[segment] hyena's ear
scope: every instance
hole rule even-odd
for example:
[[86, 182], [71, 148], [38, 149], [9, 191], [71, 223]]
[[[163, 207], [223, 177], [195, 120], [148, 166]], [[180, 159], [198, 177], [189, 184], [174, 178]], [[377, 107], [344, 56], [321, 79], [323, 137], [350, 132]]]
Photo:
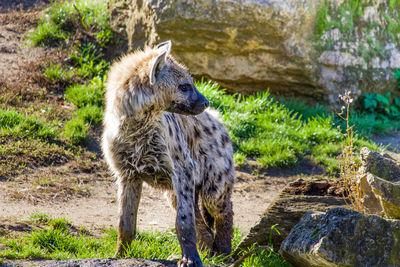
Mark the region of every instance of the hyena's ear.
[[157, 49], [166, 49], [167, 51], [167, 55], [169, 55], [171, 51], [172, 44], [171, 40], [169, 40], [167, 41], [159, 44], [154, 48]]
[[161, 43], [154, 48], [159, 52], [159, 55], [153, 59], [151, 63], [150, 78], [150, 85], [154, 85], [157, 79], [157, 78], [159, 71], [165, 62], [166, 58], [170, 53], [171, 49], [171, 41], [168, 41]]

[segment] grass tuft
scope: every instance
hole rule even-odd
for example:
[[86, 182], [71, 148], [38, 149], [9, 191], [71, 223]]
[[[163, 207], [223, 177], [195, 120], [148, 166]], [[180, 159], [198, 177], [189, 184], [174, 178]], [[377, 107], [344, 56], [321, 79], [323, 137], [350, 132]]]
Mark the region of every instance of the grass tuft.
[[0, 109], [0, 136], [5, 136], [9, 135], [21, 137], [29, 137], [38, 138], [46, 140], [55, 140], [58, 134], [56, 127], [52, 126], [41, 120], [40, 120], [33, 116], [26, 116], [19, 112], [15, 110], [10, 109], [8, 110]]
[[49, 79], [50, 81], [55, 82], [63, 82], [65, 83], [71, 81], [75, 74], [74, 71], [68, 70], [64, 70], [61, 64], [54, 64], [50, 62], [48, 67], [45, 67], [44, 72], [45, 77]]
[[36, 212], [30, 216], [29, 221], [36, 224], [45, 223], [49, 222], [50, 220], [50, 216], [44, 213], [38, 212]]
[[64, 136], [73, 144], [81, 144], [85, 142], [89, 137], [88, 132], [89, 127], [90, 127], [88, 123], [85, 122], [83, 118], [77, 117], [76, 117], [66, 123], [63, 132]]

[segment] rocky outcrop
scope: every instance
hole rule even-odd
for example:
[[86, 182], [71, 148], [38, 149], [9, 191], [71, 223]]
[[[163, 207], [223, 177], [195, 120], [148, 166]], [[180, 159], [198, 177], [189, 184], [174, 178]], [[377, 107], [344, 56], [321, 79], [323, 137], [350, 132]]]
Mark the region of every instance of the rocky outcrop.
[[62, 260], [21, 260], [9, 261], [2, 263], [1, 267], [64, 267], [68, 267], [73, 266], [78, 267], [117, 267], [121, 266], [126, 267], [176, 267], [176, 262], [169, 261], [163, 260], [157, 260], [135, 259], [132, 258], [128, 259], [120, 259], [110, 258], [108, 259], [84, 259]]
[[[241, 251], [246, 249], [255, 243], [262, 245], [267, 245], [271, 236], [274, 247], [279, 248], [280, 244], [287, 236], [291, 230], [300, 220], [303, 215], [308, 211], [312, 210], [325, 211], [331, 208], [346, 205], [341, 195], [342, 190], [337, 183], [325, 180], [317, 181], [304, 180], [300, 179], [287, 185], [273, 203], [270, 204], [257, 223], [251, 228], [249, 233], [244, 238], [238, 246], [234, 254], [237, 256]], [[280, 234], [275, 231], [271, 231], [271, 227], [275, 225]]]
[[225, 87], [243, 92], [252, 92], [269, 88], [275, 91], [285, 91], [292, 94], [316, 94], [318, 90], [312, 79], [312, 60], [310, 51], [313, 46], [303, 38], [311, 35], [314, 1], [239, 1], [179, 0], [175, 1], [163, 0], [155, 1], [132, 1], [130, 8], [130, 18], [127, 24], [127, 31], [131, 50], [146, 45], [153, 45], [163, 40], [172, 39], [174, 55], [181, 61], [185, 63], [193, 74], [197, 76], [206, 76], [218, 82]]
[[296, 266], [312, 267], [329, 266], [345, 267], [346, 266], [381, 266], [389, 267], [400, 266], [400, 220], [386, 220], [376, 215], [367, 215], [343, 208], [334, 208], [325, 213], [317, 212], [308, 212], [292, 230], [281, 246], [280, 253], [285, 259]]
[[400, 168], [399, 163], [394, 160], [384, 157], [376, 152], [372, 151], [367, 148], [363, 148], [360, 152], [362, 161], [362, 165], [359, 171], [358, 178], [363, 195], [362, 198], [362, 203], [367, 213], [383, 215], [393, 218], [400, 219]]
[[159, 42], [171, 39], [174, 47], [173, 52], [180, 62], [184, 62], [195, 76], [210, 78], [232, 91], [247, 93], [269, 89], [273, 93], [291, 96], [301, 96], [331, 103], [337, 103], [337, 95], [347, 89], [353, 92], [352, 96], [357, 97], [366, 92], [396, 91], [396, 82], [393, 76], [393, 71], [400, 66], [400, 48], [395, 45], [400, 37], [393, 26], [398, 17], [400, 8], [389, 7], [389, 0], [375, 2], [371, 0], [362, 3], [345, 1], [301, 0], [270, 1], [252, 0], [247, 1], [177, 0], [132, 1], [126, 0], [117, 0], [118, 12], [112, 16], [116, 19], [127, 16], [125, 20], [127, 36], [131, 50], [147, 45], [152, 46]]

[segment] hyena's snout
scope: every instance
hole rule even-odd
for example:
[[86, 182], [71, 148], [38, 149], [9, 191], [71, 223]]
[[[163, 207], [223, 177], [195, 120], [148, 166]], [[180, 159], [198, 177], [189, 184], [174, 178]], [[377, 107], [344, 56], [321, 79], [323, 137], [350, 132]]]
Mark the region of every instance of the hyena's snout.
[[167, 110], [167, 111], [181, 114], [186, 115], [197, 115], [204, 111], [209, 105], [209, 100], [205, 97], [193, 86], [183, 92], [183, 96], [173, 101]]
[[209, 100], [198, 91], [196, 89], [197, 93], [196, 96], [196, 100], [192, 102], [192, 109], [194, 114], [196, 115], [204, 111], [209, 105]]

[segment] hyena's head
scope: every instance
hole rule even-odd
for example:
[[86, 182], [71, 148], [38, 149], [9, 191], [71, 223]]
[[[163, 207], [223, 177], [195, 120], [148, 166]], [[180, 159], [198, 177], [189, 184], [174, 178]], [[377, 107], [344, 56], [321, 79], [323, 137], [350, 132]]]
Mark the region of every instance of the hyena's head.
[[209, 102], [195, 87], [193, 80], [188, 71], [185, 67], [178, 63], [170, 56], [171, 46], [171, 41], [167, 41], [156, 46], [153, 50], [155, 55], [150, 62], [149, 84], [155, 94], [162, 98], [162, 102], [164, 106], [165, 111], [187, 115], [196, 115], [204, 111], [209, 106]]

